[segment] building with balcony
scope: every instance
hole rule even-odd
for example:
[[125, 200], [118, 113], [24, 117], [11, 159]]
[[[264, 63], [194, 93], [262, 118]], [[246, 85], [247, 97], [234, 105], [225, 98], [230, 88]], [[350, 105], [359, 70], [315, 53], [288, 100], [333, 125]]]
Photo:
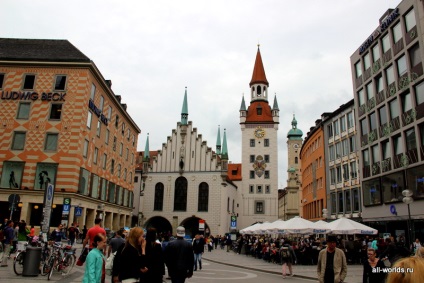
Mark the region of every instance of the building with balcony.
[[[415, 237], [414, 230], [419, 238], [424, 236], [424, 93], [424, 83], [423, 68], [424, 48], [423, 44], [424, 24], [422, 20], [424, 16], [423, 2], [418, 0], [403, 0], [397, 7], [387, 10], [379, 19], [377, 28], [369, 30], [369, 35], [350, 58], [351, 64], [356, 117], [358, 127], [359, 143], [357, 147], [360, 153], [359, 169], [362, 186], [363, 221], [383, 232], [399, 235], [403, 234], [409, 238]], [[408, 205], [404, 204], [402, 191], [406, 189], [412, 191], [414, 203]], [[409, 217], [413, 220], [411, 233], [407, 233]], [[410, 216], [407, 214], [410, 207]]]
[[326, 183], [325, 185], [327, 193], [327, 219], [336, 219], [343, 216], [351, 219], [360, 220], [362, 208], [361, 203], [361, 193], [360, 180], [358, 174], [358, 170], [359, 158], [356, 146], [357, 142], [357, 134], [355, 120], [354, 99], [342, 105], [335, 111], [331, 113], [322, 113], [324, 132], [324, 144], [326, 149], [324, 162], [326, 167]]

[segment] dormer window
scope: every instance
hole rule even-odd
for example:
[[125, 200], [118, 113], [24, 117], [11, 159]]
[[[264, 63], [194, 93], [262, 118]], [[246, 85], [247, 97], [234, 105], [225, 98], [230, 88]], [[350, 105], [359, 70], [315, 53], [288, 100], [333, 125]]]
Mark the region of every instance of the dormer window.
[[256, 108], [257, 112], [257, 115], [262, 115], [262, 107], [260, 105]]

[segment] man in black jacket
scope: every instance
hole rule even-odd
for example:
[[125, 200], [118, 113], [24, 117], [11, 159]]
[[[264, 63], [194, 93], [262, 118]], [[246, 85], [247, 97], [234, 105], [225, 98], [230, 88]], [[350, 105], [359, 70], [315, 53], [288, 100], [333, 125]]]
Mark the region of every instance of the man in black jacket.
[[204, 247], [205, 243], [204, 239], [200, 234], [196, 234], [194, 239], [193, 242], [194, 261], [194, 271], [197, 271], [197, 261], [199, 264], [200, 271], [202, 268], [202, 260], [201, 262], [203, 251], [204, 253]]
[[185, 232], [185, 228], [180, 225], [177, 229], [177, 240], [171, 242], [166, 246], [165, 251], [165, 262], [168, 269], [168, 273], [171, 278], [172, 283], [184, 283], [186, 278], [191, 278], [193, 274], [194, 258], [193, 253], [193, 249], [192, 244], [184, 240]]

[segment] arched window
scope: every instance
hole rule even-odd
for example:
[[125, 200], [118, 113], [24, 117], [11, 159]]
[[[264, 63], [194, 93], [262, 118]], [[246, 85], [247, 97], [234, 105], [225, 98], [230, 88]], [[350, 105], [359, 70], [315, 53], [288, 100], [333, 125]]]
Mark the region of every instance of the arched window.
[[257, 86], [256, 91], [257, 96], [261, 96], [262, 91], [261, 93], [261, 87], [259, 86]]
[[207, 183], [203, 182], [199, 184], [198, 199], [198, 211], [208, 212], [208, 205], [209, 191], [209, 187]]
[[155, 187], [154, 207], [154, 210], [157, 211], [162, 211], [163, 209], [163, 203], [164, 191], [164, 187], [163, 183], [157, 183]]
[[298, 164], [298, 157], [295, 157], [295, 164]]
[[187, 179], [183, 177], [180, 177], [176, 179], [175, 184], [174, 207], [174, 211], [186, 211], [187, 205]]

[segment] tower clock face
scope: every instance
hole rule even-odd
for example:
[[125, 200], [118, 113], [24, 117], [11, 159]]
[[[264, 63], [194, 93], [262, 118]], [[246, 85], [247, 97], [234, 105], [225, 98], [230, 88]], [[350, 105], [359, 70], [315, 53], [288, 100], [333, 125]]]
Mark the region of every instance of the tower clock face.
[[296, 149], [300, 148], [299, 147], [299, 145], [297, 144], [293, 144], [293, 148]]
[[254, 134], [256, 138], [263, 138], [265, 135], [265, 130], [263, 128], [259, 127], [258, 127], [254, 130]]

